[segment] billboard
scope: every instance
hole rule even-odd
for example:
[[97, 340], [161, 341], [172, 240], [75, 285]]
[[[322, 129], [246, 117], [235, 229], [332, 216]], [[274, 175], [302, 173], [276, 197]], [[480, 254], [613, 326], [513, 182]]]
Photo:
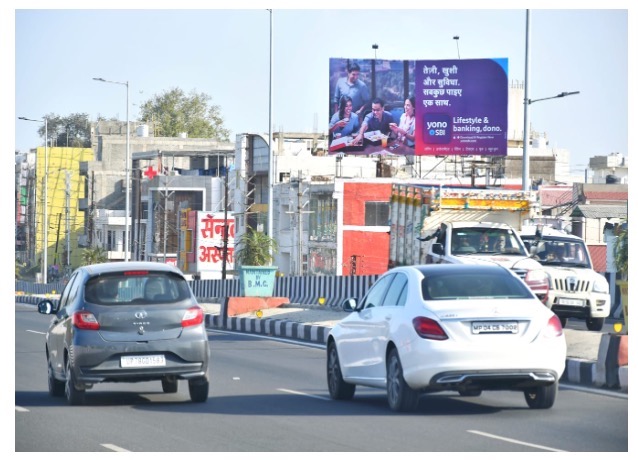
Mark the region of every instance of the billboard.
[[329, 126], [330, 152], [334, 154], [457, 155], [503, 156], [507, 155], [507, 117], [508, 95], [507, 59], [405, 60], [366, 60], [330, 58], [330, 112]]
[[196, 272], [217, 271], [221, 272], [223, 263], [224, 251], [224, 237], [226, 229], [228, 233], [226, 253], [226, 267], [228, 271], [234, 268], [235, 224], [234, 217], [228, 217], [225, 222], [223, 212], [212, 213], [201, 211], [197, 211], [197, 217], [195, 239], [195, 254]]

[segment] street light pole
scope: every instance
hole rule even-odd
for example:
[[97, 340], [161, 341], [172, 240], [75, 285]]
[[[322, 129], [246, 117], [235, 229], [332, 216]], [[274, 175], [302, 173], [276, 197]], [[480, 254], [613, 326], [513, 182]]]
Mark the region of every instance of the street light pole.
[[[269, 124], [268, 129], [269, 135], [268, 139], [269, 159], [269, 172], [268, 213], [268, 235], [270, 238], [274, 238], [273, 231], [273, 225], [274, 215], [273, 204], [274, 184], [275, 180], [273, 143], [272, 128], [272, 105], [273, 83], [273, 20], [272, 9], [268, 9], [270, 16], [270, 39], [269, 43], [270, 57], [269, 80]], [[271, 248], [271, 257], [274, 257], [274, 253]]]
[[125, 226], [124, 249], [124, 259], [127, 263], [129, 260], [129, 252], [130, 244], [129, 246], [130, 208], [130, 134], [129, 111], [129, 82], [112, 81], [101, 78], [93, 78], [93, 80], [102, 82], [122, 85], [126, 86], [126, 121], [127, 125], [126, 138], [126, 144], [125, 187]]
[[48, 163], [48, 120], [45, 116], [42, 120], [31, 119], [24, 117], [18, 117], [21, 120], [36, 122], [44, 121], [45, 125], [45, 142], [44, 177], [43, 192], [44, 196], [43, 211], [43, 246], [42, 265], [41, 269], [42, 273], [42, 280], [44, 284], [48, 284]]
[[523, 191], [529, 191], [529, 162], [528, 149], [529, 139], [528, 106], [535, 102], [558, 98], [562, 98], [567, 96], [579, 94], [579, 91], [567, 92], [562, 92], [554, 96], [536, 99], [529, 99], [529, 54], [530, 14], [529, 10], [526, 10], [526, 33], [525, 66], [524, 99], [523, 154], [522, 169], [522, 185]]
[[522, 188], [524, 192], [529, 191], [529, 159], [527, 149], [529, 133], [528, 132], [528, 110], [529, 72], [529, 51], [530, 19], [530, 11], [526, 9], [526, 28], [525, 51], [525, 61], [524, 94], [524, 108], [523, 121], [524, 125], [523, 130], [523, 146], [522, 169]]

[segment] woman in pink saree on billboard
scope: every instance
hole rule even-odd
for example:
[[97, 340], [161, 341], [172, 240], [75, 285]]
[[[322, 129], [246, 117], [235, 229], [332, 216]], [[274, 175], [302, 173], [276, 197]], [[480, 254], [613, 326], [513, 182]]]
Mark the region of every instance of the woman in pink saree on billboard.
[[390, 123], [390, 128], [397, 140], [409, 147], [414, 147], [415, 143], [415, 99], [413, 96], [406, 99], [404, 105], [404, 112], [400, 118], [399, 124], [394, 123]]

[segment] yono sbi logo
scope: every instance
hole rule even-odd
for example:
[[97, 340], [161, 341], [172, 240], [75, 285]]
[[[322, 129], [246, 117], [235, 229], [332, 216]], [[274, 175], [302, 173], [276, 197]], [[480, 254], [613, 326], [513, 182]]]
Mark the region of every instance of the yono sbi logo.
[[450, 142], [451, 138], [452, 125], [450, 116], [445, 114], [427, 113], [424, 116], [424, 139], [425, 143], [438, 144], [445, 144]]

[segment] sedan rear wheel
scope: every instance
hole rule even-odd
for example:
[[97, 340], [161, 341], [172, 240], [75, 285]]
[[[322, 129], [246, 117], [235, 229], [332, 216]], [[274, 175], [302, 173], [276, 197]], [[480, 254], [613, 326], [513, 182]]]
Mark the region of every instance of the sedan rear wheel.
[[408, 386], [404, 379], [402, 367], [397, 350], [393, 348], [390, 352], [387, 365], [387, 397], [390, 408], [394, 411], [405, 412], [413, 411], [418, 406], [419, 394]]
[[331, 341], [328, 346], [327, 359], [327, 377], [329, 393], [331, 398], [337, 400], [348, 400], [353, 397], [356, 389], [355, 385], [345, 382], [342, 377], [338, 355], [336, 345], [334, 341]]
[[552, 407], [556, 399], [558, 386], [557, 382], [554, 383], [548, 386], [540, 386], [524, 391], [526, 401], [530, 409], [548, 409]]
[[201, 403], [206, 401], [208, 397], [209, 391], [209, 382], [207, 378], [198, 378], [196, 379], [192, 379], [188, 381], [189, 388], [189, 392], [191, 400], [196, 403]]
[[47, 357], [48, 379], [48, 388], [50, 396], [59, 397], [63, 397], [65, 394], [65, 382], [60, 380], [56, 379], [54, 374], [52, 365], [49, 359]]
[[172, 377], [166, 377], [161, 380], [162, 385], [162, 389], [164, 393], [176, 393], [178, 389], [178, 381], [176, 378]]
[[76, 381], [75, 374], [71, 365], [71, 360], [67, 358], [66, 365], [66, 371], [65, 392], [67, 400], [70, 405], [83, 405], [85, 401], [85, 389], [78, 389], [76, 386]]

